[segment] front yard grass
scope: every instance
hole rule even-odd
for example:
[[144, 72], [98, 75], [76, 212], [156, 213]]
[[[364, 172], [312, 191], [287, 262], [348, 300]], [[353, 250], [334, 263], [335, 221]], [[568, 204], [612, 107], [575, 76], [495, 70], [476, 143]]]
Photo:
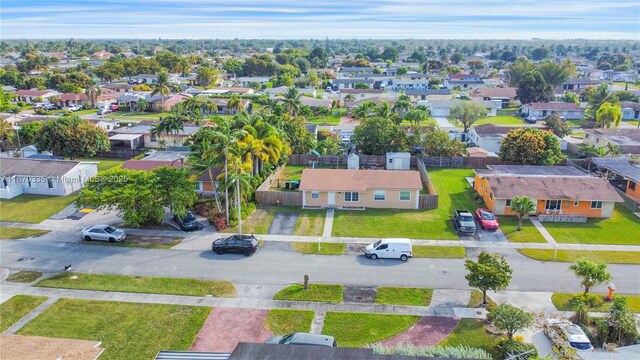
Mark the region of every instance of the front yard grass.
[[514, 217], [500, 216], [498, 218], [500, 228], [503, 232], [510, 242], [537, 243], [547, 243], [544, 238], [529, 219], [524, 219], [523, 222], [521, 231], [517, 231], [518, 219]]
[[324, 242], [320, 243], [320, 245], [316, 242], [293, 242], [291, 245], [294, 250], [300, 253], [306, 254], [329, 255], [343, 255], [345, 251], [346, 247], [344, 243], [328, 243]]
[[640, 245], [640, 237], [638, 234], [640, 227], [640, 217], [635, 215], [625, 208], [620, 205], [616, 204], [611, 218], [605, 219], [588, 219], [586, 223], [555, 223], [547, 222], [543, 224], [545, 227], [558, 243], [599, 244]]
[[188, 350], [205, 321], [212, 308], [207, 307], [155, 304], [146, 304], [68, 299], [60, 299], [48, 309], [34, 319], [17, 333], [21, 335], [40, 336], [101, 341], [105, 350], [99, 359], [153, 359], [160, 350]]
[[314, 311], [307, 310], [273, 309], [269, 311], [265, 320], [265, 325], [274, 335], [281, 335], [288, 334], [292, 332], [309, 332], [314, 316]]
[[391, 287], [379, 287], [377, 290], [377, 294], [375, 300], [376, 304], [408, 305], [417, 306], [428, 306], [431, 301], [433, 293], [433, 289], [425, 288], [413, 288]]
[[322, 302], [335, 303], [339, 303], [343, 301], [343, 289], [342, 285], [309, 284], [309, 289], [305, 291], [302, 284], [294, 284], [280, 291], [273, 296], [273, 300], [304, 301]]
[[475, 319], [461, 319], [453, 332], [437, 345], [442, 346], [466, 346], [476, 348], [480, 348], [490, 353], [492, 353], [500, 338], [499, 336], [492, 335], [486, 331], [483, 320]]
[[608, 264], [640, 264], [640, 252], [626, 251], [608, 251], [586, 250], [557, 250], [557, 257], [554, 259], [555, 250], [547, 249], [517, 249], [521, 254], [530, 258], [541, 261], [564, 262], [574, 262], [579, 259], [586, 259], [598, 262], [604, 262]]
[[24, 194], [11, 199], [2, 199], [0, 202], [0, 221], [32, 223], [40, 223], [63, 209], [73, 203], [76, 199], [76, 195], [72, 194], [65, 196], [48, 196], [42, 195]]
[[473, 126], [483, 125], [483, 124], [506, 125], [523, 125], [523, 119], [512, 116], [496, 116], [494, 117], [489, 117], [476, 121]]
[[42, 276], [43, 272], [31, 271], [18, 271], [20, 272], [13, 273], [9, 275], [6, 279], [6, 281], [10, 282], [23, 283], [29, 283], [33, 282]]
[[3, 332], [47, 300], [47, 297], [23, 295], [16, 295], [11, 298], [0, 305], [0, 332]]
[[[551, 300], [558, 311], [574, 311], [575, 307], [573, 301], [575, 294], [567, 293], [554, 293]], [[638, 313], [640, 310], [640, 295], [629, 295], [615, 294], [614, 297], [618, 297], [622, 296], [627, 298], [627, 303], [631, 311]], [[589, 308], [589, 311], [596, 312], [608, 312], [611, 303], [603, 301], [599, 306]], [[604, 294], [593, 294], [601, 297], [603, 300], [607, 296]]]
[[[468, 307], [472, 308], [476, 308], [481, 306], [483, 297], [482, 296], [482, 292], [479, 290], [472, 290], [470, 296]], [[490, 305], [495, 305], [495, 302], [491, 299], [489, 295], [487, 295], [487, 303]]]
[[194, 296], [235, 297], [236, 293], [234, 285], [230, 281], [210, 280], [204, 280], [180, 278], [141, 277], [135, 276], [103, 274], [93, 274], [66, 272], [42, 280], [35, 285], [41, 287], [109, 291], [140, 293], [163, 294]]
[[326, 214], [326, 210], [302, 209], [297, 209], [299, 210], [297, 222], [294, 231], [294, 235], [307, 236], [321, 236], [323, 233]]
[[412, 246], [413, 254], [413, 258], [464, 258], [466, 255], [466, 248], [459, 246], [439, 246], [417, 245]]
[[46, 234], [50, 232], [49, 230], [44, 230], [30, 229], [7, 227], [2, 227], [0, 230], [0, 239], [18, 239], [32, 237], [37, 237]]
[[185, 237], [152, 236], [146, 235], [128, 235], [125, 242], [116, 242], [112, 243], [104, 241], [90, 241], [82, 240], [81, 243], [87, 245], [97, 245], [118, 247], [139, 248], [168, 249], [180, 243]]
[[421, 316], [380, 314], [337, 312], [327, 312], [322, 333], [328, 335], [334, 336], [339, 346], [344, 347], [361, 347], [378, 342], [396, 335], [406, 330], [416, 323]]
[[[270, 226], [276, 214], [281, 212], [286, 213], [294, 213], [298, 214], [297, 222], [294, 231], [294, 235], [309, 236], [318, 236], [322, 235], [326, 212], [325, 210], [303, 209], [299, 207], [285, 206], [261, 206], [257, 207], [253, 214], [246, 220], [243, 221], [243, 232], [250, 234], [267, 234]], [[237, 232], [237, 228], [227, 228], [222, 232], [232, 233]]]
[[346, 237], [394, 237], [419, 239], [458, 240], [457, 234], [450, 219], [455, 209], [467, 209], [473, 212], [476, 208], [470, 185], [466, 182], [465, 177], [473, 175], [473, 171], [469, 169], [429, 169], [429, 175], [439, 195], [439, 209], [425, 210], [368, 209], [364, 211], [336, 210], [334, 219], [332, 235]]

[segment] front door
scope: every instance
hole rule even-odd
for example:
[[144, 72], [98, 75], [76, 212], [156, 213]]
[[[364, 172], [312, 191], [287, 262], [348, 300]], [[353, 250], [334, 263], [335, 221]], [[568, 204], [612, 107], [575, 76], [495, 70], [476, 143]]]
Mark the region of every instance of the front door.
[[330, 206], [335, 206], [335, 192], [329, 191], [327, 195], [327, 205]]

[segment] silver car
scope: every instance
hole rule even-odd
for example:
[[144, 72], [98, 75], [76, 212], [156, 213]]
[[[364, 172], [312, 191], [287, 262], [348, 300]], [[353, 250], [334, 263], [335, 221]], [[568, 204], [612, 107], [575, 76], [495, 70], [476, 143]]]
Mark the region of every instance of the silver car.
[[124, 231], [109, 225], [95, 225], [93, 226], [84, 228], [81, 233], [84, 240], [88, 241], [97, 240], [113, 242], [119, 241], [124, 242], [126, 238], [126, 235]]

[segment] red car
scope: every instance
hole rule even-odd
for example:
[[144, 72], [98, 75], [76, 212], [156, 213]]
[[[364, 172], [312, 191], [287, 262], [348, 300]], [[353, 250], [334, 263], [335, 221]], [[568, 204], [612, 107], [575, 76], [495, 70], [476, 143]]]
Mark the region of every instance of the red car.
[[494, 214], [492, 214], [489, 210], [482, 208], [476, 210], [475, 214], [477, 221], [481, 224], [482, 229], [487, 230], [498, 230], [499, 226], [497, 219]]
[[111, 104], [109, 108], [112, 112], [118, 111], [119, 109], [119, 105], [117, 104]]

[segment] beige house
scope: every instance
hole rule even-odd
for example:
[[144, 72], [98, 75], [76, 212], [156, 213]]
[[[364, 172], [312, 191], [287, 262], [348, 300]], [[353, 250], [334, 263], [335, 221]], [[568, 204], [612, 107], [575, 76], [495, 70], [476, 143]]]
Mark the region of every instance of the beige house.
[[403, 209], [418, 209], [419, 203], [419, 196], [422, 185], [419, 172], [408, 170], [358, 170], [336, 169], [305, 169], [302, 174], [300, 190], [303, 194], [302, 206], [306, 208], [380, 208]]

